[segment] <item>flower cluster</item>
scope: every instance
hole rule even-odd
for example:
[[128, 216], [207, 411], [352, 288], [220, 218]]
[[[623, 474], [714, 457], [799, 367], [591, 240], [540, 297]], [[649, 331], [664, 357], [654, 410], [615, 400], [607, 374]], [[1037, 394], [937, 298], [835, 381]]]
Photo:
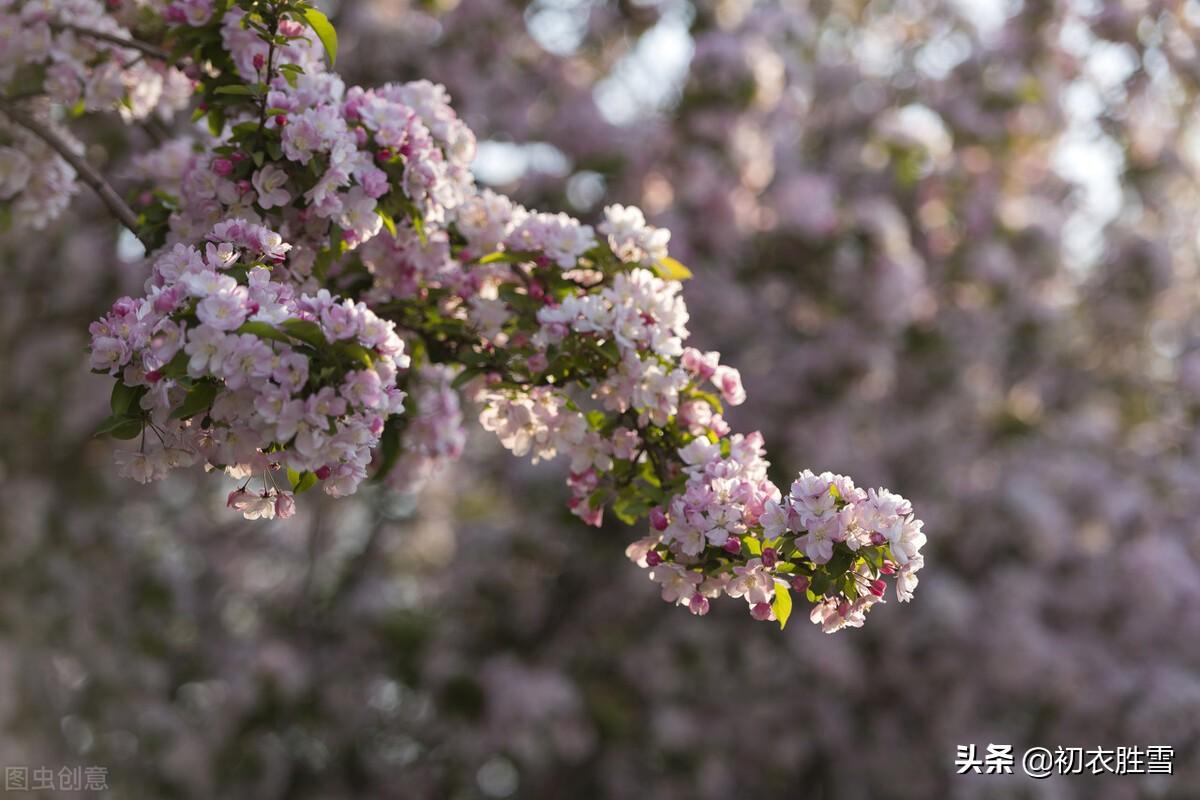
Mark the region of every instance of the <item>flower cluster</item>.
[[410, 373], [407, 392], [403, 439], [401, 443], [402, 451], [386, 475], [389, 485], [399, 490], [412, 493], [419, 490], [428, 478], [439, 471], [446, 464], [459, 458], [465, 446], [466, 434], [459, 395], [452, 387], [454, 371], [442, 365], [429, 364]]
[[[75, 170], [54, 150], [24, 129], [0, 123], [0, 171], [0, 212], [7, 216], [10, 224], [19, 229], [43, 229], [66, 209], [77, 190]], [[38, 113], [43, 124], [55, 130], [69, 148], [81, 150], [79, 143], [67, 132], [50, 121], [48, 114]]]
[[[275, 232], [240, 219], [215, 225], [203, 249], [179, 244], [156, 259], [146, 297], [119, 299], [110, 313], [92, 325], [92, 368], [118, 377], [109, 431], [126, 438], [143, 437], [137, 456], [128, 456], [123, 469], [144, 482], [199, 457], [239, 478], [263, 475], [260, 497], [247, 499], [244, 485], [230, 501], [250, 518], [269, 515], [260, 499], [280, 496], [273, 473], [282, 468], [291, 475], [290, 489], [304, 489], [320, 481], [328, 495], [351, 495], [364, 477], [387, 418], [404, 410], [404, 392], [396, 386], [397, 374], [410, 364], [393, 324], [380, 318], [362, 304], [337, 298], [326, 290], [297, 296], [291, 284], [274, 279], [276, 270], [286, 275], [289, 246]], [[146, 428], [153, 432], [158, 443], [146, 441]]]
[[802, 593], [815, 604], [810, 617], [827, 632], [862, 625], [867, 610], [883, 598], [886, 586], [883, 576], [895, 575], [897, 596], [902, 602], [911, 599], [923, 561], [919, 550], [926, 540], [907, 500], [885, 490], [862, 491], [846, 476], [804, 471], [793, 483], [787, 497], [767, 479], [762, 436], [758, 433], [733, 436], [723, 446], [699, 437], [679, 451], [689, 477], [683, 492], [672, 499], [666, 508], [650, 511], [651, 535], [631, 545], [626, 554], [662, 585], [663, 600], [686, 606], [698, 616], [709, 612], [709, 599], [724, 594], [745, 599], [754, 618], [786, 620], [791, 611], [791, 590]]

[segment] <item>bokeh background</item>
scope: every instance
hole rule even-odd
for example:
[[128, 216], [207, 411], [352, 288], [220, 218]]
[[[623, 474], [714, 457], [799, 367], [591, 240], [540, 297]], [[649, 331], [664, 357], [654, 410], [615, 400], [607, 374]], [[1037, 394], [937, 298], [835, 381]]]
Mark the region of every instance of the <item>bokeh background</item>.
[[[115, 477], [110, 444], [89, 435], [106, 411], [106, 381], [86, 371], [86, 326], [120, 290], [140, 285], [146, 269], [89, 195], [49, 232], [10, 231], [0, 242], [0, 752], [4, 765], [105, 764], [113, 798], [1081, 798], [1200, 797], [1200, 362], [1198, 2], [1050, 0], [620, 0], [347, 0], [328, 6], [342, 39], [340, 69], [355, 83], [426, 78], [445, 83], [481, 141], [477, 177], [529, 204], [594, 219], [607, 202], [640, 204], [697, 276], [686, 288], [695, 340], [741, 367], [751, 396], [732, 422], [765, 433], [778, 480], [806, 467], [840, 471], [911, 497], [931, 539], [915, 602], [875, 609], [866, 628], [827, 636], [799, 618], [782, 633], [726, 602], [702, 619], [665, 604], [622, 550], [639, 533], [616, 523], [589, 530], [565, 513], [559, 469], [514, 461], [476, 430], [464, 458], [411, 497], [374, 488], [270, 524], [246, 522], [223, 509], [224, 482], [191, 473], [145, 487]], [[954, 776], [956, 745], [1173, 746], [1175, 776], [1074, 777]], [[85, 131], [90, 156], [120, 180], [159, 133], [95, 123]]]

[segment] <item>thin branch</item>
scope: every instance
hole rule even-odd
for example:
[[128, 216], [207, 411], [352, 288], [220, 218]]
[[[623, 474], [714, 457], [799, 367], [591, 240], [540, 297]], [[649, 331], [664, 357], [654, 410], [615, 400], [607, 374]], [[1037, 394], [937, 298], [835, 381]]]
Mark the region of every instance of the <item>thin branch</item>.
[[138, 51], [150, 57], [164, 61], [171, 61], [171, 55], [167, 51], [145, 42], [68, 23], [56, 23], [54, 27], [64, 30], [73, 32], [86, 37], [104, 41], [117, 46]]
[[85, 159], [73, 151], [71, 147], [51, 129], [16, 104], [0, 98], [0, 110], [16, 123], [40, 139], [73, 167], [82, 181], [94, 190], [112, 214], [141, 241], [149, 251], [149, 243], [142, 238], [138, 230], [138, 219], [136, 214], [107, 181], [100, 172]]

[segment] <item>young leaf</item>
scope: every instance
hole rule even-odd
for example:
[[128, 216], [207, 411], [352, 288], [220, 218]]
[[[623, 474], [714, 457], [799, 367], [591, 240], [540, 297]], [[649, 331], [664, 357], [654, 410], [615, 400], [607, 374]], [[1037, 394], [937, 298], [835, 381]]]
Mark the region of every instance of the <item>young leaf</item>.
[[305, 21], [317, 35], [326, 51], [332, 67], [336, 61], [338, 44], [336, 31], [324, 13], [315, 8], [306, 8], [304, 12]]
[[397, 235], [397, 231], [394, 219], [390, 214], [381, 208], [377, 207], [376, 211], [382, 221], [385, 228], [394, 239]]
[[476, 377], [484, 372], [484, 369], [477, 367], [471, 367], [460, 372], [454, 379], [451, 384], [451, 388], [457, 389], [460, 388]]
[[792, 600], [790, 596], [790, 592], [786, 584], [777, 580], [775, 590], [775, 596], [771, 607], [779, 623], [781, 630], [785, 627], [792, 610]]
[[372, 482], [382, 482], [394, 467], [402, 453], [400, 417], [394, 415], [389, 417], [380, 436], [379, 457], [377, 470], [372, 478]]
[[326, 341], [320, 327], [316, 322], [308, 320], [289, 319], [283, 322], [281, 326], [287, 334], [308, 344], [318, 347], [325, 345]]
[[95, 431], [94, 436], [110, 435], [114, 438], [126, 440], [135, 438], [142, 432], [143, 424], [140, 418], [112, 415], [105, 419]]
[[317, 481], [317, 476], [312, 471], [306, 471], [299, 474], [294, 480], [290, 479], [294, 470], [289, 470], [289, 478], [292, 483], [292, 489], [295, 494], [301, 494], [314, 486]]
[[141, 387], [130, 387], [118, 380], [114, 385], [110, 400], [110, 408], [114, 417], [124, 417], [144, 391]]
[[352, 359], [359, 362], [368, 369], [372, 367], [373, 361], [370, 351], [356, 342], [348, 342], [340, 345], [340, 350]]
[[212, 405], [219, 388], [217, 384], [211, 381], [205, 380], [196, 383], [188, 393], [179, 407], [170, 414], [171, 419], [187, 419], [207, 409]]
[[684, 281], [693, 277], [692, 272], [685, 266], [674, 258], [666, 257], [655, 263], [655, 269], [659, 276], [667, 280]]
[[267, 323], [259, 321], [247, 321], [234, 332], [241, 334], [252, 334], [261, 339], [267, 339], [286, 343], [290, 343], [291, 339], [285, 334]]

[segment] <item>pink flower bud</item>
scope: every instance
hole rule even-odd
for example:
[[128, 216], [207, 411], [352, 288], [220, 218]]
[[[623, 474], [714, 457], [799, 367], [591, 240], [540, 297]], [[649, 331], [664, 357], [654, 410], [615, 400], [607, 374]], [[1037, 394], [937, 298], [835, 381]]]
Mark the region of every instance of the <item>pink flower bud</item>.
[[880, 569], [881, 574], [890, 575], [896, 572], [896, 566], [893, 562], [889, 561], [884, 561]]
[[393, 152], [388, 148], [381, 148], [376, 155], [377, 160], [381, 162], [389, 162], [393, 157]]
[[233, 169], [233, 162], [225, 158], [218, 158], [213, 160], [211, 167], [213, 172], [218, 176], [225, 177], [229, 175]]
[[262, 71], [265, 66], [265, 59], [264, 55], [260, 53], [256, 53], [253, 58], [253, 66], [256, 71]]
[[804, 593], [808, 590], [810, 583], [809, 577], [802, 575], [797, 575], [792, 579], [791, 584], [792, 589], [800, 593]]
[[239, 500], [248, 495], [248, 493], [244, 488], [240, 488], [230, 492], [227, 498], [227, 507], [232, 508], [236, 507], [236, 504]]
[[275, 116], [274, 120], [277, 126], [282, 127], [286, 126], [288, 123], [288, 117], [284, 114], [280, 114]]
[[721, 415], [714, 413], [708, 425], [709, 430], [719, 437], [723, 437], [727, 435], [731, 432], [731, 428]]
[[764, 566], [768, 568], [775, 566], [778, 563], [779, 559], [777, 551], [774, 548], [769, 547], [763, 548], [761, 557]]
[[878, 532], [872, 532], [870, 536], [870, 540], [873, 545], [878, 546], [883, 545], [886, 541], [886, 537], [882, 534]]
[[145, 376], [146, 380], [152, 383], [157, 383], [162, 377], [162, 372], [159, 370], [153, 370], [146, 373]]
[[315, 474], [319, 480], [326, 480], [330, 475], [332, 471], [331, 466], [325, 465], [315, 470]]
[[295, 513], [295, 503], [293, 494], [290, 492], [280, 492], [276, 498], [275, 505], [275, 513], [278, 518], [285, 519], [292, 517]]
[[765, 621], [771, 618], [771, 608], [769, 604], [765, 603], [758, 603], [753, 606], [751, 610], [751, 614], [754, 619], [760, 621]]
[[839, 615], [843, 618], [847, 616], [850, 610], [850, 603], [844, 599], [838, 606], [837, 611]]
[[660, 507], [656, 506], [650, 509], [648, 516], [651, 527], [655, 530], [660, 532], [666, 530], [669, 524], [669, 521], [666, 515]]
[[696, 592], [688, 602], [688, 608], [694, 615], [701, 616], [706, 615], [710, 609], [709, 599]]
[[886, 584], [882, 579], [878, 579], [870, 584], [870, 592], [877, 597], [883, 597], [886, 588]]
[[656, 550], [651, 550], [647, 552], [645, 559], [648, 567], [655, 567], [662, 563], [663, 559]]
[[724, 550], [732, 554], [737, 554], [741, 552], [742, 546], [740, 539], [731, 535], [726, 541], [723, 547]]

